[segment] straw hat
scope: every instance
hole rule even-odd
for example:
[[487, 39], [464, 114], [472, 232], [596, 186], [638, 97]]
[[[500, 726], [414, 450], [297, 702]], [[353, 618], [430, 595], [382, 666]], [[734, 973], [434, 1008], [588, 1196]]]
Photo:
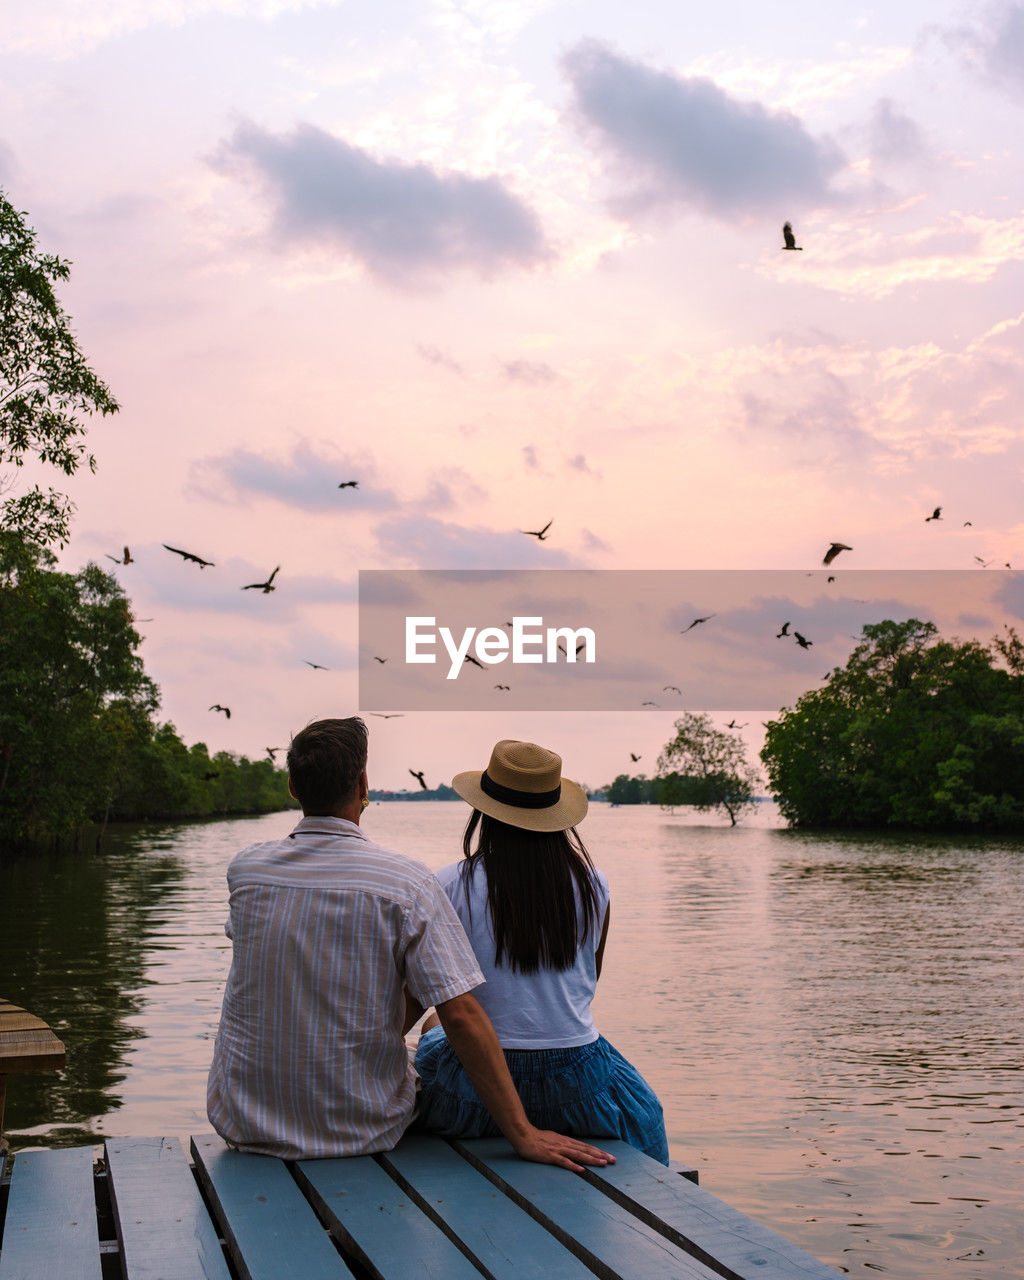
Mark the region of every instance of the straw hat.
[[539, 832], [559, 832], [577, 825], [587, 813], [588, 803], [586, 794], [578, 784], [561, 776], [562, 759], [555, 753], [535, 744], [513, 740], [503, 740], [494, 745], [486, 771], [466, 771], [455, 776], [451, 784], [459, 796], [480, 811], [513, 826]]

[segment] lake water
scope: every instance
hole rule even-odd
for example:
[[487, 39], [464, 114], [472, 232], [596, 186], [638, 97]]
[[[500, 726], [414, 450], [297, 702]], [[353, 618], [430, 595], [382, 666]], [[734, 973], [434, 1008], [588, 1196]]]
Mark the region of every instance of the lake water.
[[[596, 1012], [601, 1031], [642, 1070], [664, 1100], [672, 1157], [699, 1167], [702, 1185], [848, 1273], [887, 1272], [914, 1280], [1024, 1278], [1024, 927], [1024, 844], [1014, 841], [811, 835], [781, 829], [774, 806], [763, 805], [739, 828], [645, 808], [594, 806], [580, 832], [612, 886], [612, 925]], [[80, 1144], [110, 1136], [205, 1131], [205, 1081], [227, 965], [225, 867], [237, 848], [290, 831], [294, 814], [109, 832], [103, 854], [16, 861], [0, 868], [0, 994], [45, 1018], [68, 1044], [68, 1068], [60, 1075], [10, 1078], [6, 1125], [14, 1147]], [[437, 868], [457, 858], [466, 809], [458, 803], [375, 803], [363, 818], [368, 834]]]

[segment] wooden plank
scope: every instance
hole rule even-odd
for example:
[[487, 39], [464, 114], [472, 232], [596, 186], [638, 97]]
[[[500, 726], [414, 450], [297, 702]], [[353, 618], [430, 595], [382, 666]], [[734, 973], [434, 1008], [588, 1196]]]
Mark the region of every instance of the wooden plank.
[[65, 1065], [65, 1046], [46, 1026], [39, 1028], [14, 1030], [0, 1034], [0, 1073], [12, 1074], [39, 1071], [56, 1070]]
[[336, 1239], [350, 1250], [377, 1280], [479, 1280], [480, 1273], [433, 1221], [418, 1208], [371, 1156], [299, 1161], [295, 1166], [297, 1180]]
[[101, 1280], [100, 1254], [93, 1183], [93, 1154], [91, 1148], [71, 1148], [56, 1150], [19, 1152], [15, 1158], [0, 1256], [0, 1280], [38, 1280], [42, 1277], [58, 1277], [62, 1280]]
[[602, 1143], [617, 1161], [603, 1169], [589, 1168], [584, 1176], [612, 1199], [664, 1233], [668, 1238], [705, 1261], [714, 1260], [721, 1274], [733, 1280], [829, 1280], [835, 1280], [841, 1274], [751, 1218], [620, 1141]]
[[603, 1280], [715, 1280], [720, 1273], [713, 1271], [580, 1177], [554, 1166], [521, 1161], [503, 1139], [477, 1139], [469, 1141], [455, 1139], [453, 1146], [566, 1245]]
[[216, 1233], [178, 1139], [154, 1138], [108, 1140], [105, 1145], [111, 1199], [121, 1247], [123, 1269], [127, 1280], [230, 1280], [230, 1274]]
[[352, 1275], [281, 1159], [233, 1151], [214, 1133], [192, 1136], [191, 1146], [196, 1172], [225, 1240], [231, 1257], [242, 1280], [278, 1280], [290, 1274], [305, 1280], [338, 1280]]
[[520, 1280], [524, 1276], [542, 1277], [546, 1280], [593, 1280], [593, 1272], [439, 1137], [408, 1133], [393, 1151], [377, 1156], [378, 1161], [398, 1178], [401, 1187], [437, 1221], [441, 1221], [494, 1280]]

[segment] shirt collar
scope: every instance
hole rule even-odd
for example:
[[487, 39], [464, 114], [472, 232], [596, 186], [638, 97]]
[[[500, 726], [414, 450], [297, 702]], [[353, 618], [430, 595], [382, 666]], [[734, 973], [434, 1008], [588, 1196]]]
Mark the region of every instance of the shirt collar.
[[330, 816], [314, 816], [303, 817], [291, 833], [289, 837], [294, 838], [300, 835], [327, 835], [351, 837], [368, 840], [367, 836], [363, 833], [358, 825], [348, 820]]

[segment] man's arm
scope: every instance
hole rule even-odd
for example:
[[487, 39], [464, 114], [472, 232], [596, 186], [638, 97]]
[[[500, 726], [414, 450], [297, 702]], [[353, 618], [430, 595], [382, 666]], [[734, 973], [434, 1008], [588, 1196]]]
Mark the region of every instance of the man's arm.
[[436, 1011], [447, 1037], [479, 1096], [499, 1128], [521, 1158], [558, 1165], [582, 1173], [581, 1165], [603, 1166], [614, 1162], [613, 1156], [576, 1139], [534, 1127], [528, 1120], [509, 1074], [503, 1053], [489, 1018], [474, 996], [467, 993], [436, 1005]]

